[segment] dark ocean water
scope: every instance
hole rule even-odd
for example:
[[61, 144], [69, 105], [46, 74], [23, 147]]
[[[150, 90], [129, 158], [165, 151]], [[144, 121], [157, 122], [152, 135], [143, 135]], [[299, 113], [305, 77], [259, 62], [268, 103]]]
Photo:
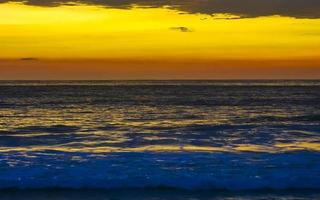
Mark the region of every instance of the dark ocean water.
[[[132, 194], [131, 199], [200, 199], [193, 191], [206, 191], [201, 199], [211, 199], [213, 192], [216, 198], [239, 199], [248, 198], [241, 191], [253, 190], [261, 192], [250, 193], [250, 199], [265, 197], [280, 199], [300, 198], [305, 199], [318, 199], [320, 187], [320, 81], [76, 81], [63, 82], [53, 81], [40, 82], [36, 81], [1, 81], [0, 86], [0, 179], [0, 199], [9, 199], [20, 194], [27, 199], [34, 196], [51, 199], [42, 195], [59, 194], [67, 199], [72, 198], [80, 199], [89, 194], [100, 194], [107, 199], [111, 199], [110, 194], [120, 199], [127, 194]], [[226, 191], [240, 192], [240, 195], [226, 194], [219, 190]], [[52, 188], [60, 188], [59, 192], [43, 192]], [[146, 195], [133, 198], [137, 190]], [[80, 188], [86, 188], [88, 192], [77, 194]], [[173, 194], [177, 194], [176, 198], [167, 198]], [[66, 190], [74, 189], [66, 195]], [[28, 189], [19, 192], [16, 189]], [[269, 193], [269, 189], [278, 191]], [[159, 197], [159, 193], [165, 196]]]

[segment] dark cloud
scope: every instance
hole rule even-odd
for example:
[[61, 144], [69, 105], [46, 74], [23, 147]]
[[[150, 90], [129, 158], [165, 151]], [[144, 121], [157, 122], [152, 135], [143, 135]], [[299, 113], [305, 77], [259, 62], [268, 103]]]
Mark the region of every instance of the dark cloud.
[[[175, 9], [189, 13], [198, 13], [209, 14], [226, 13], [243, 17], [254, 17], [276, 15], [287, 16], [299, 18], [320, 18], [320, 0], [79, 0], [75, 1], [65, 0], [12, 0], [15, 2], [22, 2], [26, 4], [42, 6], [56, 6], [64, 4], [71, 5], [75, 3], [81, 3], [99, 5], [108, 7], [128, 9], [135, 5], [143, 7], [155, 7], [170, 6]], [[9, 2], [6, 0], [0, 0], [0, 3]]]
[[23, 57], [25, 58], [21, 58], [20, 60], [25, 61], [37, 61], [38, 59], [37, 58], [29, 57]]
[[171, 30], [175, 30], [183, 32], [192, 32], [192, 30], [187, 27], [170, 27]]

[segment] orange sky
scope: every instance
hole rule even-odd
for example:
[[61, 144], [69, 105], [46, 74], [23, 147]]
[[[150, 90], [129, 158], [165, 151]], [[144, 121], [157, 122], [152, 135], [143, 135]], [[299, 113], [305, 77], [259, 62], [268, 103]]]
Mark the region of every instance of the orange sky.
[[47, 6], [25, 5], [18, 3], [1, 3], [0, 8], [0, 79], [149, 79], [320, 79], [320, 19], [314, 16], [310, 17], [282, 16], [274, 15], [266, 16], [242, 17], [235, 14], [228, 14], [219, 13], [212, 16], [207, 13], [192, 13], [165, 7], [142, 8], [138, 7], [131, 7], [130, 9], [106, 8], [99, 6], [78, 5], [72, 6]]
[[91, 80], [95, 79], [102, 80], [119, 80], [128, 79], [132, 80], [143, 79], [147, 80], [154, 79], [247, 79], [320, 79], [318, 63], [313, 60], [264, 60], [215, 60], [183, 60], [170, 61], [160, 60], [122, 60], [39, 60], [31, 61], [9, 60], [1, 60], [0, 65], [1, 71], [0, 78], [6, 80], [14, 80], [18, 79], [25, 80], [57, 80], [61, 79], [68, 80]]

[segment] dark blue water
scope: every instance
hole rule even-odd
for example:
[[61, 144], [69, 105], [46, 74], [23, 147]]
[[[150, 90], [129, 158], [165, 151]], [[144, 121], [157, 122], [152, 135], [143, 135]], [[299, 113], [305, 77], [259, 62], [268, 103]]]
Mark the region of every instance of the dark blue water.
[[0, 189], [12, 188], [45, 189], [51, 188], [72, 189], [84, 188], [89, 189], [156, 188], [169, 188], [193, 190], [222, 190], [241, 191], [249, 189], [262, 190], [270, 189], [283, 190], [320, 190], [320, 81], [114, 81], [24, 82], [0, 82]]

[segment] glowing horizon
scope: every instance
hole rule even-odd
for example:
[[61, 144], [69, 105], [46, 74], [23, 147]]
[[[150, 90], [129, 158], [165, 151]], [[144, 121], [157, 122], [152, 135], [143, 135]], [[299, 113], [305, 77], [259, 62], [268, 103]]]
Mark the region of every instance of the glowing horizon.
[[[320, 78], [320, 20], [317, 16], [299, 17], [296, 13], [285, 16], [278, 15], [242, 17], [242, 15], [218, 13], [211, 15], [207, 13], [185, 11], [163, 5], [146, 8], [135, 6], [125, 9], [114, 7], [103, 7], [99, 5], [78, 4], [53, 6], [27, 5], [20, 3], [0, 3], [0, 66], [1, 72], [0, 79], [33, 79], [37, 77], [47, 79], [71, 79], [120, 79], [187, 78], [219, 78], [264, 78], [287, 78], [316, 79]], [[139, 68], [131, 76], [133, 68]], [[162, 75], [158, 77], [152, 73], [159, 73]], [[109, 75], [100, 77], [100, 73]], [[61, 66], [67, 73], [60, 70]], [[266, 70], [271, 73], [265, 75]], [[293, 69], [294, 75], [290, 74]]]

